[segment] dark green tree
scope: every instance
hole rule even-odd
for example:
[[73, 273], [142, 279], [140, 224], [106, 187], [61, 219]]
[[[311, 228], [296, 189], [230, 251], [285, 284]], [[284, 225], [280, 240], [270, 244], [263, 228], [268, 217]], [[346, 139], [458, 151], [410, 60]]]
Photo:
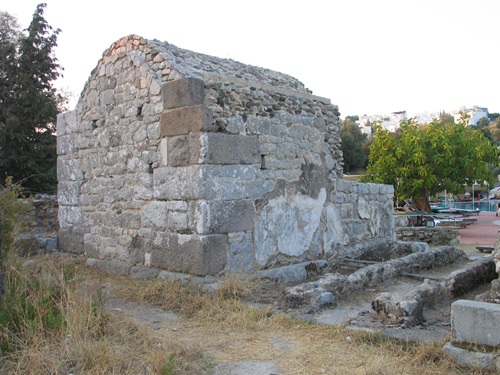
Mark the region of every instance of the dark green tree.
[[344, 160], [344, 173], [345, 173], [365, 168], [368, 158], [368, 150], [365, 146], [367, 139], [367, 135], [362, 133], [362, 132], [355, 120], [356, 117], [352, 116], [347, 116], [342, 122], [341, 131], [340, 133], [342, 141], [342, 148]]
[[58, 63], [53, 51], [57, 44], [58, 29], [54, 30], [43, 17], [45, 4], [39, 4], [34, 12], [32, 20], [25, 34], [20, 32], [15, 18], [5, 13], [0, 16], [0, 95], [0, 183], [8, 176], [12, 176], [15, 182], [20, 182], [29, 192], [55, 192], [57, 183], [56, 176], [56, 143], [55, 130], [56, 118], [64, 102], [64, 97], [57, 92], [52, 83], [60, 76], [62, 68]]
[[477, 125], [478, 128], [482, 128], [486, 127], [490, 125], [490, 121], [488, 117], [482, 117], [479, 121]]
[[439, 119], [442, 124], [454, 123], [455, 122], [454, 117], [450, 114], [443, 111], [444, 112], [440, 112], [440, 114]]

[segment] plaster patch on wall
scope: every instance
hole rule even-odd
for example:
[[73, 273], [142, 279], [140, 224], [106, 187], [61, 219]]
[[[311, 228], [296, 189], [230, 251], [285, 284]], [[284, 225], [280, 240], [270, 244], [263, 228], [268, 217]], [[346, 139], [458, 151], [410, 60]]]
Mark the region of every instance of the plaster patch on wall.
[[319, 225], [324, 204], [326, 200], [326, 190], [322, 188], [317, 199], [299, 194], [292, 196], [283, 196], [270, 200], [268, 204], [261, 210], [256, 220], [255, 227], [255, 236], [256, 256], [257, 262], [261, 265], [267, 265], [275, 255], [282, 254], [293, 257], [300, 257], [310, 248], [313, 237]]
[[344, 231], [342, 225], [341, 215], [338, 207], [333, 205], [328, 205], [326, 208], [326, 219], [327, 229], [325, 232], [323, 240], [324, 240], [324, 250], [327, 255], [331, 256], [330, 252], [332, 252], [336, 245], [344, 245], [348, 244], [349, 240], [348, 235]]

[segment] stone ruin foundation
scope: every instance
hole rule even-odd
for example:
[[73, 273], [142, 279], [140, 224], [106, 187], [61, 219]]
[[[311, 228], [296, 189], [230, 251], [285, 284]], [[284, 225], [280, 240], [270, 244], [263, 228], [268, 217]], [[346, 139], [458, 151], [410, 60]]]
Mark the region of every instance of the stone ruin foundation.
[[202, 276], [265, 269], [307, 261], [332, 259], [358, 244], [374, 240], [395, 241], [392, 186], [342, 181], [342, 158], [338, 108], [327, 99], [315, 96], [296, 79], [281, 73], [180, 49], [170, 44], [130, 35], [112, 44], [91, 73], [74, 110], [60, 115], [57, 123], [58, 157], [59, 248], [63, 251], [83, 255], [93, 264], [119, 274], [156, 276], [161, 270]]
[[[397, 242], [393, 214], [393, 186], [342, 181], [342, 158], [338, 108], [327, 99], [315, 96], [296, 79], [281, 73], [180, 49], [167, 43], [131, 35], [112, 44], [105, 52], [88, 79], [75, 109], [59, 115], [57, 123], [59, 250], [84, 256], [88, 263], [115, 273], [145, 278], [173, 275], [183, 280], [191, 277], [257, 271], [256, 275], [278, 282], [304, 282], [284, 289], [280, 301], [285, 308], [303, 308], [314, 313], [335, 305], [343, 298], [403, 276], [423, 280], [405, 294], [384, 292], [376, 295], [371, 302], [374, 312], [399, 319], [407, 329], [424, 321], [424, 308], [438, 300], [449, 300], [476, 281], [488, 281], [495, 277], [489, 299], [498, 299], [498, 243], [494, 255], [496, 270], [492, 258], [469, 262], [465, 267], [432, 279], [425, 271], [466, 261], [463, 252], [448, 246], [430, 250], [424, 239], [412, 244]], [[333, 272], [344, 267], [354, 268], [349, 274]], [[305, 282], [311, 272], [324, 274]]]

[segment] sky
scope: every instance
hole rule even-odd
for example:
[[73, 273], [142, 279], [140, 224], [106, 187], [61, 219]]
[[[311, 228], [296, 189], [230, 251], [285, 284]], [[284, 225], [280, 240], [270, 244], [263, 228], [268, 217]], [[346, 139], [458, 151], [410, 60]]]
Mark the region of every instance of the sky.
[[[489, 112], [500, 112], [500, 78], [498, 59], [500, 1], [496, 0], [256, 0], [249, 1], [227, 0], [119, 0], [83, 0], [47, 0], [44, 17], [52, 27], [61, 29], [55, 54], [64, 69], [63, 76], [55, 85], [74, 94], [70, 107], [74, 106], [91, 72], [107, 48], [121, 37], [132, 34], [168, 42], [182, 48], [287, 73], [300, 80], [316, 95], [328, 98], [338, 106], [342, 115], [385, 114], [406, 110], [409, 116], [424, 112], [451, 111], [476, 105], [488, 108]], [[15, 15], [23, 29], [28, 27], [39, 0], [0, 0], [0, 10]]]

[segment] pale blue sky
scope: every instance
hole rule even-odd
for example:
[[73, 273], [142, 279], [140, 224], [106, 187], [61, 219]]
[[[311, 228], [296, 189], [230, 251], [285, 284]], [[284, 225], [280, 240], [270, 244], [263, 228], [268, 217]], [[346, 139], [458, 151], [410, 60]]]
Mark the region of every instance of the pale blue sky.
[[[342, 115], [385, 114], [395, 111], [407, 110], [410, 116], [423, 111], [455, 110], [462, 106], [484, 105], [492, 112], [500, 112], [500, 80], [498, 57], [500, 0], [318, 0], [300, 1], [261, 0], [243, 1], [231, 0], [136, 1], [92, 0], [79, 1], [65, 0], [47, 0], [45, 17], [51, 26], [62, 29], [56, 54], [65, 69], [64, 78], [58, 84], [79, 96], [86, 80], [106, 48], [124, 35], [137, 34], [145, 38], [166, 41], [182, 48], [276, 70], [296, 77], [317, 95], [326, 97], [339, 106]], [[25, 0], [0, 0], [0, 10], [16, 15], [22, 27], [26, 28], [39, 1]]]

